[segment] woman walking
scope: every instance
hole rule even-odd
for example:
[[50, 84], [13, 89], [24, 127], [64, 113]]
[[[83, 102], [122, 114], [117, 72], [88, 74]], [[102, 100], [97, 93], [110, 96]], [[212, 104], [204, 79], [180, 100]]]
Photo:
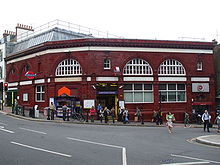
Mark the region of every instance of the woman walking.
[[166, 116], [167, 123], [166, 123], [168, 130], [169, 133], [172, 133], [173, 123], [174, 120], [175, 122], [175, 118], [173, 114], [170, 113], [172, 112], [168, 112], [168, 114]]

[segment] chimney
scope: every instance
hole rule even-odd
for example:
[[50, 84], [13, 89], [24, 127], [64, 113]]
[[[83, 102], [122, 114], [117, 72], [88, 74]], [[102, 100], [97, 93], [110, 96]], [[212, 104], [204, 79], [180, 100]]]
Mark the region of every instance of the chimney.
[[26, 37], [30, 37], [28, 36], [34, 32], [34, 28], [33, 30], [32, 26], [22, 24], [18, 23], [17, 22], [16, 30], [17, 42], [21, 41], [22, 40], [28, 38]]
[[10, 42], [15, 39], [16, 33], [12, 31], [6, 30], [5, 30], [3, 34], [3, 39], [4, 37], [5, 41], [10, 41]]

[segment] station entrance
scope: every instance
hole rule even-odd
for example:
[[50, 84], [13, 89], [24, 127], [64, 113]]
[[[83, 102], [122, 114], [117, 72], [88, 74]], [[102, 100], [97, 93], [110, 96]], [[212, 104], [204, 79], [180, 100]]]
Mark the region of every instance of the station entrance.
[[117, 109], [118, 105], [117, 107], [118, 101], [118, 85], [115, 83], [98, 83], [96, 86], [97, 94], [96, 96], [97, 104], [100, 104], [103, 108], [106, 107], [109, 109], [114, 108], [115, 108], [115, 111], [117, 117], [117, 113], [118, 107]]

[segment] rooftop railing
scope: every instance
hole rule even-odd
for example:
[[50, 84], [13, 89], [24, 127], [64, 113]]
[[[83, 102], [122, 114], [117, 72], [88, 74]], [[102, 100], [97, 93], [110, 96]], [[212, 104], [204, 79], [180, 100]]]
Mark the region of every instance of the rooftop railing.
[[55, 28], [55, 27], [71, 31], [77, 33], [86, 35], [95, 37], [96, 38], [123, 38], [123, 37], [112, 34], [111, 34], [107, 32], [102, 31], [91, 28], [90, 28], [76, 24], [75, 24], [68, 22], [56, 19], [56, 20], [49, 22], [38, 27], [33, 30], [35, 31], [27, 31], [23, 33], [22, 33], [18, 36], [17, 37], [17, 42], [19, 42], [26, 39], [34, 36], [49, 30]]

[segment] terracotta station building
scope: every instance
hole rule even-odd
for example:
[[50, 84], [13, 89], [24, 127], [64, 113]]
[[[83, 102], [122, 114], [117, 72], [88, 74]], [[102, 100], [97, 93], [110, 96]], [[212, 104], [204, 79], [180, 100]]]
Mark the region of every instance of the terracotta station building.
[[80, 39], [72, 39], [60, 41], [50, 41], [13, 53], [6, 57], [6, 80], [8, 83], [7, 102], [13, 104], [12, 96], [17, 99], [19, 104], [23, 106], [32, 107], [37, 104], [41, 111], [52, 102], [58, 107], [65, 103], [69, 106], [76, 106], [81, 105], [85, 108], [94, 105], [100, 104], [109, 108], [114, 107], [117, 111], [119, 106], [126, 107], [132, 119], [137, 106], [141, 109], [144, 116], [144, 121], [150, 121], [154, 110], [163, 112], [163, 118], [168, 111], [170, 111], [175, 114], [176, 120], [181, 122], [186, 111], [191, 114], [195, 111], [202, 111], [207, 108], [214, 117], [215, 111], [215, 74], [213, 56], [214, 42], [208, 42], [178, 41], [154, 40], [117, 39], [87, 38]]

